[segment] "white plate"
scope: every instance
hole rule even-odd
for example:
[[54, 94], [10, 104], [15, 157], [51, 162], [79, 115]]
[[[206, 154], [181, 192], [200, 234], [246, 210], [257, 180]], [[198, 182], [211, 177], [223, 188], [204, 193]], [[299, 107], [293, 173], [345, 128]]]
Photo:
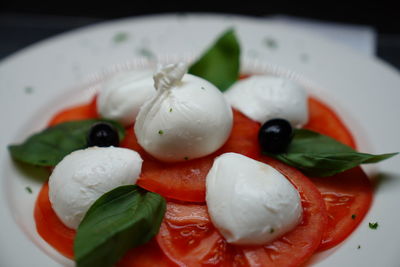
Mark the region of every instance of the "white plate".
[[[58, 266], [57, 262], [67, 264], [66, 260], [48, 246], [36, 233], [32, 215], [34, 202], [44, 177], [40, 180], [29, 178], [25, 171], [12, 162], [5, 147], [8, 143], [20, 141], [28, 135], [44, 126], [47, 119], [58, 110], [73, 103], [85, 101], [93, 91], [80, 89], [82, 85], [97, 77], [90, 75], [107, 70], [112, 66], [126, 62], [151, 61], [155, 56], [168, 60], [197, 55], [209, 45], [216, 36], [229, 27], [236, 28], [242, 47], [242, 54], [251, 67], [290, 75], [307, 83], [312, 89], [321, 88], [321, 97], [335, 107], [353, 131], [362, 151], [379, 153], [399, 151], [400, 77], [397, 72], [378, 60], [360, 55], [349, 49], [301, 31], [273, 24], [260, 19], [253, 19], [233, 16], [187, 15], [165, 15], [123, 20], [94, 25], [41, 42], [10, 57], [0, 63], [0, 116], [2, 124], [0, 138], [2, 150], [0, 156], [1, 171], [0, 232], [0, 266]], [[400, 259], [400, 216], [397, 212], [400, 201], [400, 156], [379, 164], [381, 172], [375, 178], [380, 180], [372, 208], [360, 226], [342, 245], [314, 260], [314, 264], [319, 267], [338, 266], [398, 266]], [[368, 222], [379, 222], [379, 229], [369, 230]], [[27, 185], [33, 189], [33, 195], [26, 191]]]

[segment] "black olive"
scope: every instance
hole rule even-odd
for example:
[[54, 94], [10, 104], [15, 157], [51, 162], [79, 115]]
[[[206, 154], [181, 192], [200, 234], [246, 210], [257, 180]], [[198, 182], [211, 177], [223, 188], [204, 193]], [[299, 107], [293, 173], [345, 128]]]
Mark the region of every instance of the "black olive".
[[273, 119], [264, 123], [261, 127], [259, 131], [258, 137], [261, 148], [264, 152], [275, 153], [280, 153], [285, 152], [292, 139], [293, 135], [293, 131], [291, 125], [287, 120], [281, 119]]
[[90, 130], [87, 139], [87, 143], [88, 147], [95, 146], [102, 147], [115, 146], [115, 147], [119, 146], [119, 138], [117, 130], [111, 124], [103, 122], [100, 122], [93, 125]]

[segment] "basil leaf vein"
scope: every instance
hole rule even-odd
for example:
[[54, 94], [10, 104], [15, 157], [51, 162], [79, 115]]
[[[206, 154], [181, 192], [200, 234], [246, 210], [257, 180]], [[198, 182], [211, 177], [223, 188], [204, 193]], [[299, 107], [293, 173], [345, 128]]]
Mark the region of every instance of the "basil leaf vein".
[[58, 124], [52, 127], [47, 128], [42, 131], [31, 136], [22, 143], [17, 145], [10, 145], [8, 148], [13, 159], [19, 161], [29, 164], [39, 166], [54, 166], [70, 153], [76, 150], [85, 148], [87, 145], [87, 136], [92, 125], [98, 122], [107, 122], [113, 125], [118, 131], [120, 139], [121, 141], [125, 135], [125, 129], [118, 123], [113, 121], [97, 119], [92, 119], [88, 120], [83, 120], [67, 122]]
[[215, 43], [194, 63], [193, 63], [189, 69], [189, 73], [203, 78], [212, 83], [223, 92], [236, 82], [239, 76], [240, 64], [240, 46], [233, 29], [229, 29], [221, 35]]
[[135, 185], [129, 185], [127, 186], [122, 186], [112, 190], [101, 197], [91, 206], [78, 228], [76, 237], [74, 243], [74, 249], [75, 259], [78, 267], [95, 266], [113, 266], [130, 248], [138, 246], [147, 242], [157, 234], [166, 209], [166, 203], [164, 198], [157, 194], [145, 190]]
[[330, 176], [348, 170], [361, 164], [370, 163], [375, 163], [389, 158], [399, 153], [391, 153], [378, 155], [374, 155], [365, 153], [360, 153], [345, 145], [327, 136], [305, 129], [296, 129], [295, 132], [294, 137], [289, 147], [287, 152], [278, 154], [267, 154], [270, 156], [299, 169], [307, 175], [321, 177]]

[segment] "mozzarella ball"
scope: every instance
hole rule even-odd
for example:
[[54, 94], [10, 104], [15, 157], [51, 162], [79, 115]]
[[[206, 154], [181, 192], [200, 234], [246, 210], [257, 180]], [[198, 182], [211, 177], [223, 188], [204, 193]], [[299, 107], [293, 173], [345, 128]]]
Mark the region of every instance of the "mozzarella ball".
[[152, 71], [132, 71], [118, 74], [106, 82], [100, 91], [98, 96], [97, 107], [99, 114], [106, 119], [116, 120], [126, 126], [133, 124], [141, 106], [156, 93], [153, 83], [152, 75]]
[[202, 157], [212, 153], [221, 147], [229, 137], [232, 127], [233, 117], [231, 108], [219, 90], [209, 82], [197, 76], [185, 74], [186, 70], [180, 64], [167, 66], [154, 75], [157, 89], [157, 94], [150, 100], [143, 105], [139, 112], [134, 128], [138, 143], [150, 154], [160, 160], [168, 162], [177, 162]]
[[49, 179], [49, 199], [56, 214], [65, 225], [73, 229], [77, 229], [80, 223], [90, 206], [101, 196], [105, 193], [119, 186], [135, 184], [141, 172], [142, 160], [139, 154], [135, 151], [123, 148], [109, 147], [91, 147], [89, 148], [75, 151], [64, 157], [64, 159], [56, 165]]
[[271, 119], [279, 118], [287, 120], [291, 123], [292, 127], [300, 127], [308, 122], [308, 100], [306, 90], [298, 84], [291, 80], [277, 77], [256, 75], [243, 80], [237, 81], [229, 90], [225, 92], [225, 96], [228, 102], [236, 109], [240, 111], [248, 117], [262, 124]]
[[302, 208], [299, 193], [289, 181], [279, 172], [267, 164], [253, 160], [240, 154], [232, 153], [225, 153], [215, 159], [213, 165], [206, 178], [206, 200], [208, 209], [212, 222], [229, 243], [240, 245], [263, 245], [292, 230], [298, 225], [302, 217]]

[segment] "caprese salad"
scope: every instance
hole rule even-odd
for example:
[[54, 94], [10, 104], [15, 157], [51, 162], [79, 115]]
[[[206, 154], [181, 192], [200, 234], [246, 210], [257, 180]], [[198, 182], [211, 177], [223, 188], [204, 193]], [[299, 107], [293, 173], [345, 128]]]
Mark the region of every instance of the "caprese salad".
[[365, 163], [374, 163], [388, 158], [396, 154], [372, 155], [355, 151], [355, 141], [346, 126], [327, 104], [308, 94], [302, 86], [291, 80], [267, 75], [239, 75], [240, 63], [240, 47], [233, 30], [227, 30], [195, 63], [189, 64], [182, 62], [159, 66], [156, 71], [137, 70], [120, 73], [107, 80], [90, 103], [65, 109], [56, 114], [43, 131], [29, 137], [21, 144], [8, 146], [13, 159], [29, 164], [51, 168], [48, 183], [44, 184], [36, 203], [34, 214], [37, 230], [43, 239], [65, 256], [74, 260], [79, 266], [301, 266], [315, 253], [332, 247], [343, 241], [359, 224], [371, 205], [373, 189], [368, 178], [359, 165]]

